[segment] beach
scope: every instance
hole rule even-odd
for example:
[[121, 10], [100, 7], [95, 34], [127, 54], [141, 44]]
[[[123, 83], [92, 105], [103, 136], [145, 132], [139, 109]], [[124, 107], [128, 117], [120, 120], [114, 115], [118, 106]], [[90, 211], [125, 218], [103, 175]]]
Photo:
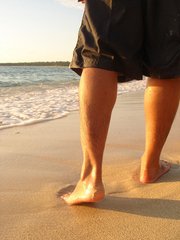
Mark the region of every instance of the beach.
[[67, 206], [60, 197], [65, 192], [72, 189], [79, 178], [82, 161], [79, 127], [79, 111], [72, 111], [66, 116], [62, 118], [24, 126], [18, 126], [0, 130], [0, 173], [1, 177], [0, 184], [0, 240], [18, 240], [22, 239], [35, 240], [41, 239], [46, 240], [65, 240], [82, 239], [99, 240], [103, 239], [114, 240], [175, 240], [180, 239], [180, 123], [180, 108], [178, 111], [169, 136], [163, 150], [161, 158], [172, 163], [172, 169], [155, 183], [146, 185], [139, 183], [138, 178], [140, 163], [140, 158], [144, 149], [144, 131], [143, 90], [119, 95], [113, 112], [104, 155], [103, 178], [107, 197], [103, 201], [93, 204], [86, 204], [75, 206]]

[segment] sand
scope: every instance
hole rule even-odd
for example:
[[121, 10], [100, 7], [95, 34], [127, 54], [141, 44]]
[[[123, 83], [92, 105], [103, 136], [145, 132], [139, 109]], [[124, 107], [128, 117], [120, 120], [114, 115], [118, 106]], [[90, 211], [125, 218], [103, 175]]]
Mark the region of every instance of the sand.
[[180, 239], [180, 120], [180, 109], [178, 112], [170, 134], [163, 151], [161, 158], [171, 162], [172, 166], [171, 171], [162, 177], [157, 183], [145, 185], [138, 183], [137, 178], [140, 162], [140, 158], [144, 148], [144, 124], [143, 101], [143, 92], [138, 92], [118, 96], [111, 123], [104, 155], [103, 176], [106, 192], [106, 198], [101, 202], [94, 204], [86, 204], [79, 206], [67, 206], [59, 197], [63, 192], [73, 187], [79, 177], [82, 158], [79, 136], [79, 112], [73, 112], [64, 118], [37, 124], [0, 130], [0, 240], [18, 240], [22, 239], [63, 240], [83, 239], [99, 240], [103, 239], [114, 240], [159, 240]]

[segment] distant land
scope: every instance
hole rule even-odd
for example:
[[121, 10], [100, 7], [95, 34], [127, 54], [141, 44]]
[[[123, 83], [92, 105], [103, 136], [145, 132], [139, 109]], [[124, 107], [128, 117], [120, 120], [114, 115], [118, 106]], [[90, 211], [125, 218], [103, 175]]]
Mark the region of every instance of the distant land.
[[69, 66], [70, 62], [68, 61], [58, 61], [54, 62], [26, 62], [10, 63], [0, 63], [0, 66]]

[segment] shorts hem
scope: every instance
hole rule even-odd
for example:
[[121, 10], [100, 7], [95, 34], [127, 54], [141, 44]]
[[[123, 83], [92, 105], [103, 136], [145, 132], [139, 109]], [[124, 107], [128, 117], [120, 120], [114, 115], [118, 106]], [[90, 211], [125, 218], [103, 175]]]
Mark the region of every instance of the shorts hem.
[[72, 62], [70, 63], [69, 68], [73, 71], [80, 76], [82, 75], [82, 72], [84, 68], [97, 68], [106, 70], [111, 71], [117, 72], [118, 74], [118, 82], [126, 82], [136, 80], [141, 80], [143, 79], [143, 75], [141, 73], [130, 75], [123, 74], [123, 71], [120, 69], [117, 68], [113, 65], [114, 64], [109, 62], [105, 63], [103, 61], [103, 63], [99, 61], [98, 63], [98, 61], [93, 63], [93, 62], [86, 64], [79, 64]]
[[[81, 76], [82, 72], [84, 68], [98, 68], [110, 71], [113, 71], [118, 73], [118, 82], [126, 82], [136, 80], [144, 80], [143, 76], [152, 78], [163, 79], [172, 79], [180, 77], [180, 71], [175, 67], [174, 69], [170, 70], [163, 68], [165, 69], [157, 69], [153, 71], [153, 68], [152, 70], [142, 66], [142, 70], [141, 72], [141, 67], [138, 67], [133, 70], [133, 72], [128, 71], [128, 69], [125, 70], [123, 68], [123, 63], [121, 67], [119, 63], [118, 66], [112, 59], [102, 56], [97, 58], [93, 57], [83, 58], [82, 61], [77, 61], [77, 60], [76, 56], [70, 63], [69, 68], [73, 71], [80, 76]], [[131, 69], [130, 65], [129, 69]], [[178, 63], [177, 66], [179, 66]]]

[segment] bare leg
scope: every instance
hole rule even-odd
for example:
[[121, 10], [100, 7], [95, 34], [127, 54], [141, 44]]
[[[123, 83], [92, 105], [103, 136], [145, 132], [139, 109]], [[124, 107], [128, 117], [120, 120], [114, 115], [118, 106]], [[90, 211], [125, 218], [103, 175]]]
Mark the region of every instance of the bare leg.
[[84, 202], [96, 202], [104, 198], [104, 189], [102, 181], [102, 162], [104, 149], [110, 121], [111, 115], [112, 110], [116, 100], [117, 92], [117, 73], [115, 72], [94, 68], [84, 68], [80, 82], [79, 92], [80, 104], [81, 130], [81, 141], [84, 159], [80, 179], [74, 191], [70, 194], [64, 195], [63, 198], [68, 204], [76, 204]]
[[148, 79], [147, 87], [145, 93], [145, 107], [146, 129], [146, 142], [145, 151], [143, 155], [141, 160], [141, 164], [140, 181], [143, 183], [150, 183], [155, 181], [164, 174], [170, 169], [170, 164], [164, 161], [160, 160], [160, 156], [161, 152], [171, 128], [172, 124], [178, 108], [180, 97], [180, 79], [153, 79]]

